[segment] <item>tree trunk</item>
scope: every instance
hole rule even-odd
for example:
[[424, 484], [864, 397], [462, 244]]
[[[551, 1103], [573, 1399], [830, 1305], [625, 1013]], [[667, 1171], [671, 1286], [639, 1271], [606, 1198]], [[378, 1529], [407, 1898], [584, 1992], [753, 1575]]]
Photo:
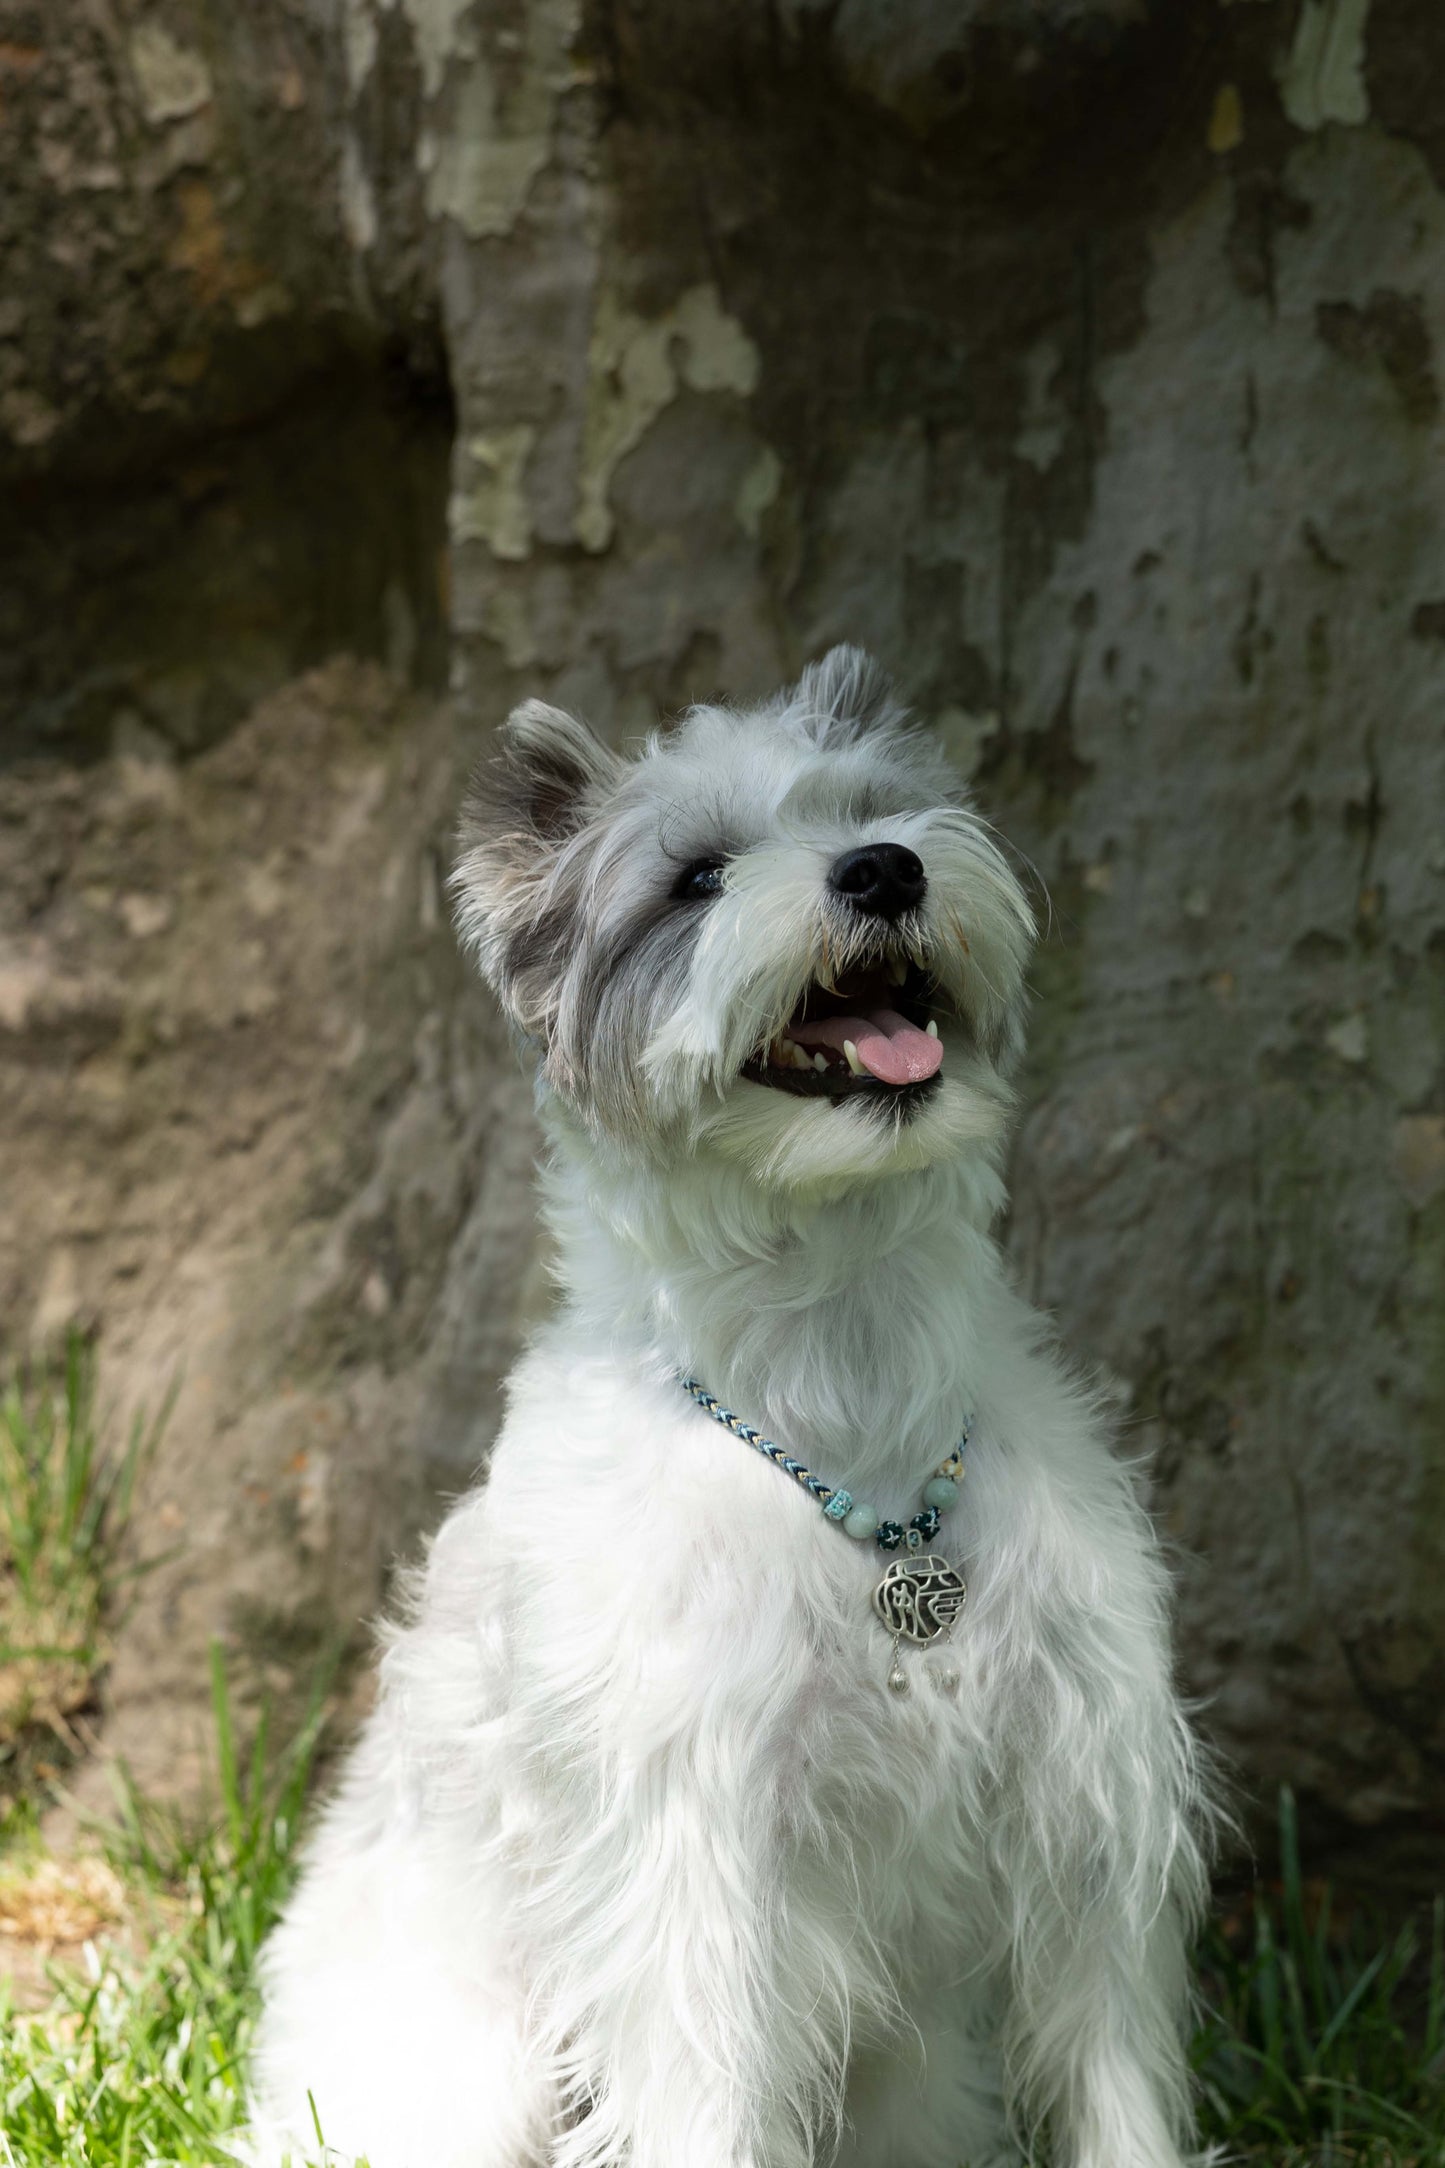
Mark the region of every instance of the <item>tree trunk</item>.
[[842, 0], [596, 0], [53, 1], [4, 11], [0, 302], [0, 694], [8, 772], [0, 781], [0, 1290], [13, 1343], [91, 1320], [114, 1389], [155, 1400], [181, 1356], [186, 1380], [147, 1500], [179, 1554], [146, 1584], [114, 1670], [110, 1737], [173, 1769], [214, 1628], [291, 1674], [317, 1636], [378, 1602], [385, 1562], [485, 1454], [506, 1360], [541, 1295], [529, 1259], [526, 1087], [451, 950], [440, 887], [458, 771], [514, 696], [540, 690], [622, 736], [692, 698], [762, 691], [839, 637], [870, 645], [953, 749], [1050, 898], [1009, 1235], [1019, 1275], [1111, 1385], [1183, 1561], [1185, 1669], [1256, 1797], [1289, 1779], [1311, 1807], [1319, 1857], [1411, 1877], [1445, 1806], [1445, 730], [1445, 438], [1435, 356], [1445, 311], [1445, 19], [1430, 0]]

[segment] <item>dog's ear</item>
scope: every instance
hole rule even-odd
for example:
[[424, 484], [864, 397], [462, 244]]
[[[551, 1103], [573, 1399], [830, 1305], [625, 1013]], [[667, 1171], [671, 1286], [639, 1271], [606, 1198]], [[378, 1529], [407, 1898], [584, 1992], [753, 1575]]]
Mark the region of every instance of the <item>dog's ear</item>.
[[575, 837], [622, 770], [625, 763], [577, 718], [538, 700], [528, 700], [514, 710], [501, 729], [497, 751], [475, 771], [463, 803], [458, 832], [459, 856], [450, 882], [456, 896], [459, 929], [495, 982], [503, 945], [542, 908], [564, 847]]
[[796, 698], [820, 743], [830, 738], [846, 738], [882, 724], [901, 721], [903, 709], [885, 672], [876, 660], [859, 647], [845, 644], [836, 646], [801, 673]]
[[463, 804], [458, 836], [464, 855], [482, 849], [499, 865], [512, 858], [519, 879], [580, 828], [601, 795], [617, 778], [624, 763], [582, 721], [539, 700], [528, 700], [512, 711], [501, 729], [497, 751], [475, 770]]
[[527, 700], [511, 712], [501, 730], [499, 756], [476, 775], [462, 820], [477, 819], [484, 826], [505, 825], [535, 843], [556, 844], [580, 828], [592, 803], [618, 776], [623, 762], [582, 721], [539, 700]]

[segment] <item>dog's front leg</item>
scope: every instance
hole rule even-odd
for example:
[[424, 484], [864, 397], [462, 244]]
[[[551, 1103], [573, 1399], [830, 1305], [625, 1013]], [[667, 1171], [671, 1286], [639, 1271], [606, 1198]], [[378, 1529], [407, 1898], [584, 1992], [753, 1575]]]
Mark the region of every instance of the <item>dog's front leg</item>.
[[1019, 2088], [1039, 2120], [1047, 2120], [1059, 2168], [1180, 2168], [1187, 2124], [1187, 2073], [1179, 2025], [1184, 1941], [1176, 1920], [1163, 1914], [1143, 1940], [1121, 1921], [1112, 1923], [1100, 1911], [1082, 1931], [1061, 1921], [1036, 1950], [1030, 1978], [1021, 1979], [1010, 2046]]
[[556, 2168], [746, 2168], [802, 2168], [810, 2153], [801, 2136], [807, 2113], [806, 2026], [784, 2014], [780, 1989], [784, 1906], [766, 1800], [743, 1768], [705, 1770], [692, 1752], [678, 1745], [620, 1787], [599, 1828], [572, 1850], [567, 1901], [554, 1918], [557, 1993], [552, 2015], [574, 2095], [586, 2109], [557, 2146]]
[[[1180, 2168], [1191, 2122], [1186, 2046], [1190, 1931], [1207, 1883], [1197, 1833], [1202, 1808], [1198, 1772], [1157, 1655], [1130, 1679], [1122, 1667], [1083, 1682], [1055, 1703], [1050, 1738], [1038, 1739], [1017, 1793], [1020, 1810], [999, 1863], [1011, 1919], [1013, 1993], [1005, 2046], [1014, 2101], [1033, 2122], [1048, 2122], [1058, 2168]], [[1042, 1686], [1034, 1710], [1047, 1707], [1048, 1689]]]

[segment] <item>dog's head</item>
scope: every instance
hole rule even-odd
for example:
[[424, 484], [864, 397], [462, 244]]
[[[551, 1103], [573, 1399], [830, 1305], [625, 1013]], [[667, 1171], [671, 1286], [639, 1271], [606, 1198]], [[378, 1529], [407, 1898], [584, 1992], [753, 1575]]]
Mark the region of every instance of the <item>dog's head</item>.
[[569, 715], [533, 700], [509, 717], [501, 758], [478, 774], [464, 812], [455, 884], [460, 928], [514, 1023], [538, 1051], [543, 1082], [586, 1129], [663, 1155], [719, 1153], [771, 1188], [830, 1190], [994, 1148], [1004, 1128], [1033, 920], [1017, 879], [933, 745], [912, 731], [877, 667], [857, 649], [836, 648], [775, 700], [747, 712], [701, 707], [625, 761]]

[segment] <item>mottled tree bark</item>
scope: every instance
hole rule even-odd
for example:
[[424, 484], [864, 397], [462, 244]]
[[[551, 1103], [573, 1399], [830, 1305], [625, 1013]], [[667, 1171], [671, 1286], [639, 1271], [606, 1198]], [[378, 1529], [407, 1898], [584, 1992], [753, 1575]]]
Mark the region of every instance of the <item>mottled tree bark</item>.
[[[525, 1088], [450, 952], [438, 888], [456, 769], [522, 688], [578, 705], [618, 735], [695, 696], [759, 691], [840, 636], [872, 645], [958, 755], [1049, 897], [1009, 1238], [1021, 1277], [1109, 1381], [1182, 1557], [1185, 1667], [1256, 1793], [1294, 1781], [1335, 1857], [1413, 1873], [1445, 1806], [1445, 1044], [1445, 446], [1436, 358], [1445, 312], [1445, 27], [1431, 0], [776, 1], [705, 10], [687, 0], [181, 0], [155, 5], [10, 7], [1, 34], [0, 597], [5, 863], [0, 1053], [8, 1078], [0, 1271], [10, 1341], [87, 1316], [128, 1395], [197, 1348], [151, 1497], [185, 1543], [140, 1607], [115, 1670], [112, 1734], [134, 1749], [200, 1678], [199, 1636], [214, 1625], [294, 1670], [307, 1635], [376, 1601], [385, 1556], [485, 1452], [506, 1357], [529, 1310]], [[340, 667], [277, 690], [339, 648], [388, 665], [392, 679]]]

